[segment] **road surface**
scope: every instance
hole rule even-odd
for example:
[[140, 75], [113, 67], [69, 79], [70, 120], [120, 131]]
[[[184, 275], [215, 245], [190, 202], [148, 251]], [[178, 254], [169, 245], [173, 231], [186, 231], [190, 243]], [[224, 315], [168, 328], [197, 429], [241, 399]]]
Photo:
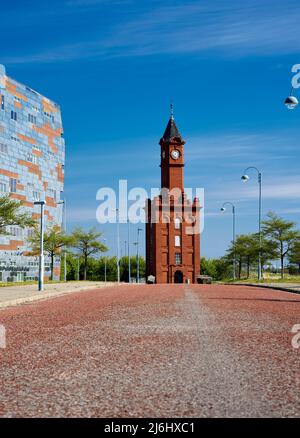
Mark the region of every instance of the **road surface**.
[[282, 417], [300, 417], [300, 348], [293, 348], [291, 328], [300, 322], [300, 295], [244, 286], [198, 285], [128, 285], [73, 294], [22, 306], [0, 310], [0, 324], [6, 327], [7, 347], [0, 350], [0, 417], [199, 417]]

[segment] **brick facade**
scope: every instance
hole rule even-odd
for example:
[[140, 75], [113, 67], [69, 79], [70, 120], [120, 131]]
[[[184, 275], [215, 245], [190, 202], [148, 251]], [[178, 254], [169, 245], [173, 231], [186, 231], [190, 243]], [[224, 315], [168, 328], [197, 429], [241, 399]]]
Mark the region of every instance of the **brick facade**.
[[195, 283], [200, 272], [200, 238], [199, 229], [200, 207], [199, 200], [195, 198], [191, 203], [184, 192], [184, 142], [176, 126], [173, 116], [171, 116], [164, 135], [160, 141], [161, 151], [161, 195], [149, 201], [146, 207], [147, 214], [146, 235], [146, 276], [153, 275], [157, 283], [167, 283], [186, 282]]

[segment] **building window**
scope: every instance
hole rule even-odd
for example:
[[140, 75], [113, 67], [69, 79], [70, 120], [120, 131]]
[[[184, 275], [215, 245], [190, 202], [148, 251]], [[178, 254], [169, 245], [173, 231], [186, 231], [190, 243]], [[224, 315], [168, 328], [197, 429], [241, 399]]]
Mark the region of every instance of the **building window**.
[[12, 193], [16, 193], [17, 189], [17, 180], [13, 178], [10, 178], [9, 185], [11, 194]]
[[15, 226], [11, 227], [10, 228], [9, 232], [11, 236], [16, 237], [22, 237], [23, 235], [23, 230], [19, 227], [13, 227]]
[[3, 95], [1, 95], [1, 109], [4, 110], [5, 108], [5, 99]]
[[3, 143], [0, 143], [0, 153], [2, 153], [6, 154], [8, 151], [7, 145]]
[[40, 193], [37, 191], [33, 191], [33, 200], [36, 201], [40, 201]]
[[11, 110], [11, 119], [15, 121], [17, 121], [17, 113], [15, 111]]
[[180, 242], [180, 236], [175, 236], [175, 245], [176, 247], [180, 247], [181, 243]]
[[2, 182], [0, 182], [0, 191], [1, 193], [5, 193], [7, 190], [6, 184]]
[[175, 253], [175, 265], [181, 265], [181, 254], [179, 253]]
[[36, 125], [37, 124], [37, 120], [36, 116], [32, 115], [33, 114], [28, 114], [28, 120], [31, 124], [32, 123]]
[[55, 121], [54, 116], [44, 111], [44, 115], [49, 118], [50, 118], [53, 124]]
[[20, 139], [12, 135], [11, 138], [13, 141], [20, 142]]
[[181, 225], [181, 221], [180, 218], [176, 217], [175, 220], [175, 229], [180, 229]]
[[34, 234], [34, 229], [28, 229], [27, 232], [27, 234], [29, 238], [33, 236]]
[[56, 200], [56, 191], [53, 189], [48, 189], [48, 191], [49, 197], [54, 198], [52, 199]]
[[27, 156], [27, 161], [28, 161], [34, 164], [38, 164], [38, 157], [36, 155], [29, 153]]

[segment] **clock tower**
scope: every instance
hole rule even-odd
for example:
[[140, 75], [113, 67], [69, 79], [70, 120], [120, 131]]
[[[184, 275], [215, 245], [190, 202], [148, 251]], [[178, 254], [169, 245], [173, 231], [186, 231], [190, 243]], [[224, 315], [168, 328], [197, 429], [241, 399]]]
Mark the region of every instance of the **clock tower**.
[[159, 143], [161, 148], [160, 164], [161, 170], [161, 192], [159, 196], [147, 202], [146, 247], [146, 276], [155, 276], [155, 283], [195, 283], [200, 272], [200, 229], [199, 218], [200, 206], [197, 197], [192, 201], [187, 198], [184, 189], [184, 147], [185, 143], [176, 125], [173, 114], [173, 109], [171, 109], [171, 115], [164, 133]]
[[178, 130], [174, 120], [173, 114], [171, 112], [171, 116], [163, 136], [160, 141], [161, 151], [161, 187], [171, 190], [178, 188], [182, 191], [184, 190], [183, 170], [184, 162], [183, 147], [185, 143]]

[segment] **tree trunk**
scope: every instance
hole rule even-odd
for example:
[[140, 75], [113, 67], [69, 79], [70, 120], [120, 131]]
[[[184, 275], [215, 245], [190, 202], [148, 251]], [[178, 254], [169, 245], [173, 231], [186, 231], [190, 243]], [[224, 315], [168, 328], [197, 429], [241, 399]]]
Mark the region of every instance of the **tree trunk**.
[[84, 279], [86, 282], [87, 278], [87, 256], [85, 256], [84, 259]]
[[238, 278], [241, 279], [242, 264], [242, 260], [240, 258], [238, 268]]
[[247, 279], [249, 279], [250, 273], [250, 260], [248, 257], [247, 262]]
[[53, 277], [54, 263], [54, 254], [52, 251], [51, 256], [51, 265], [50, 267], [51, 271], [50, 276], [50, 280], [53, 281]]
[[284, 261], [283, 248], [283, 244], [281, 241], [280, 246], [281, 266], [281, 279], [285, 278], [284, 277]]

